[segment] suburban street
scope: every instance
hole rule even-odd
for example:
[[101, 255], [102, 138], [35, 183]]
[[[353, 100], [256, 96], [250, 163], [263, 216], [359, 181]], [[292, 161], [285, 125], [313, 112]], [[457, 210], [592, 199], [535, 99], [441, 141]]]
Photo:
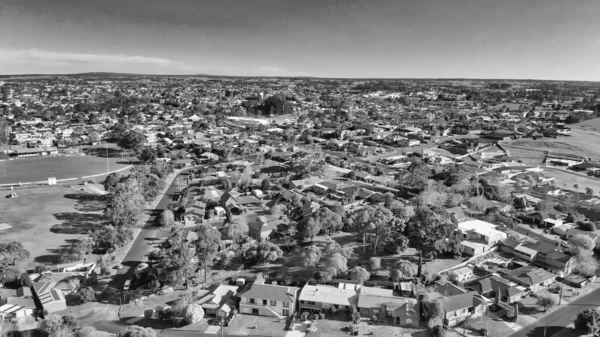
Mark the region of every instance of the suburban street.
[[[577, 315], [581, 312], [587, 309], [593, 309], [600, 306], [600, 288], [572, 302], [549, 314], [536, 322], [525, 327], [519, 331], [511, 335], [510, 337], [542, 337], [544, 336], [549, 337], [559, 332], [566, 327], [572, 324]], [[546, 334], [543, 333], [546, 328]]]
[[[145, 260], [145, 256], [151, 246], [154, 242], [169, 236], [173, 233], [169, 231], [161, 230], [155, 225], [155, 219], [160, 213], [172, 200], [172, 195], [179, 191], [178, 181], [177, 176], [167, 189], [166, 193], [164, 193], [155, 208], [147, 211], [150, 215], [147, 221], [143, 226], [139, 234], [133, 242], [129, 250], [122, 261], [123, 268], [118, 271], [113, 280], [113, 285], [118, 290], [122, 290], [125, 280], [131, 277], [136, 266]], [[179, 173], [180, 176], [190, 169], [186, 169]]]

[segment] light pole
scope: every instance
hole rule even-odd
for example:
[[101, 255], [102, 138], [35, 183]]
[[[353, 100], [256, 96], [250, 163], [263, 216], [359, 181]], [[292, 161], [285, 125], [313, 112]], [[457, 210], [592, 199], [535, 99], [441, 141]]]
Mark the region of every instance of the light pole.
[[110, 172], [109, 164], [108, 155], [107, 143], [105, 141], [106, 160], [107, 166], [107, 173]]

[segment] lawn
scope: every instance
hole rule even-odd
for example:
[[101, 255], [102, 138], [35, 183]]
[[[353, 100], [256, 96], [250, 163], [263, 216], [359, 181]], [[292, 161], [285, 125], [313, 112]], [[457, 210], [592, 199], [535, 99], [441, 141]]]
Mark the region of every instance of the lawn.
[[0, 241], [4, 242], [13, 241], [21, 242], [31, 255], [31, 260], [25, 266], [30, 267], [39, 264], [55, 265], [58, 261], [58, 254], [60, 247], [64, 245], [70, 240], [76, 239], [87, 234], [89, 230], [93, 230], [102, 227], [106, 220], [103, 215], [104, 205], [102, 201], [70, 199], [65, 196], [73, 191], [69, 186], [57, 186], [18, 190], [19, 197], [15, 199], [4, 199], [0, 204], [0, 213], [3, 222], [7, 223], [12, 227], [1, 232]]
[[[275, 336], [279, 337], [285, 335], [285, 320], [280, 320], [274, 317], [257, 316], [242, 314], [238, 314], [235, 319], [231, 322], [229, 327], [224, 328], [224, 334], [236, 335], [263, 336]], [[252, 328], [256, 325], [256, 329]]]
[[48, 177], [56, 177], [57, 179], [80, 178], [84, 176], [106, 173], [108, 170], [112, 171], [124, 168], [130, 165], [129, 163], [124, 161], [119, 158], [108, 158], [108, 166], [106, 158], [95, 156], [67, 156], [47, 157], [37, 156], [39, 157], [20, 158], [8, 161], [2, 161], [0, 164], [0, 184], [27, 182], [47, 181]]
[[[586, 188], [589, 187], [593, 189], [596, 196], [600, 190], [600, 179], [587, 176], [559, 169], [545, 168], [544, 171], [544, 175], [555, 178], [555, 186], [569, 190], [575, 190], [579, 192], [584, 193]], [[574, 188], [574, 184], [578, 184], [578, 189]]]
[[[406, 328], [398, 326], [388, 325], [369, 325], [366, 319], [362, 319], [360, 325], [359, 336], [370, 335], [374, 336], [391, 337], [427, 337], [430, 335], [427, 329], [418, 329]], [[346, 326], [348, 325], [348, 321], [341, 321], [324, 319], [317, 321], [317, 331], [314, 335], [326, 337], [338, 337], [349, 336], [350, 334], [347, 330]]]

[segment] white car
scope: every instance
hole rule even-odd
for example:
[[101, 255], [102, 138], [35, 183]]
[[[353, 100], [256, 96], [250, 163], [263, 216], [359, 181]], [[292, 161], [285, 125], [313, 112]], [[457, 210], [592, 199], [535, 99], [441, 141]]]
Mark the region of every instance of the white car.
[[123, 268], [123, 264], [120, 264], [114, 267], [117, 269], [118, 269], [118, 270]]
[[129, 278], [127, 281], [126, 279], [123, 289], [126, 291], [128, 291], [130, 287], [131, 281]]

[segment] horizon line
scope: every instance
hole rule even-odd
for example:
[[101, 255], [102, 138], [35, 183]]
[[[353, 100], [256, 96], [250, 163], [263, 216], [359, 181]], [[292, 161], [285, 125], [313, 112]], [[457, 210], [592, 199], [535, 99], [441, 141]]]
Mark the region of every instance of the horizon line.
[[54, 73], [22, 74], [0, 74], [0, 80], [11, 80], [11, 77], [31, 77], [36, 76], [55, 77], [98, 76], [122, 76], [139, 77], [143, 76], [152, 77], [200, 77], [223, 78], [260, 78], [265, 79], [269, 78], [276, 79], [303, 79], [326, 80], [447, 80], [456, 80], [487, 81], [524, 81], [547, 82], [575, 82], [600, 83], [600, 80], [595, 81], [587, 80], [570, 80], [548, 79], [518, 78], [481, 78], [459, 77], [329, 77], [307, 76], [279, 76], [257, 75], [227, 75], [205, 74], [153, 74], [131, 73], [107, 72], [84, 72], [82, 73]]

